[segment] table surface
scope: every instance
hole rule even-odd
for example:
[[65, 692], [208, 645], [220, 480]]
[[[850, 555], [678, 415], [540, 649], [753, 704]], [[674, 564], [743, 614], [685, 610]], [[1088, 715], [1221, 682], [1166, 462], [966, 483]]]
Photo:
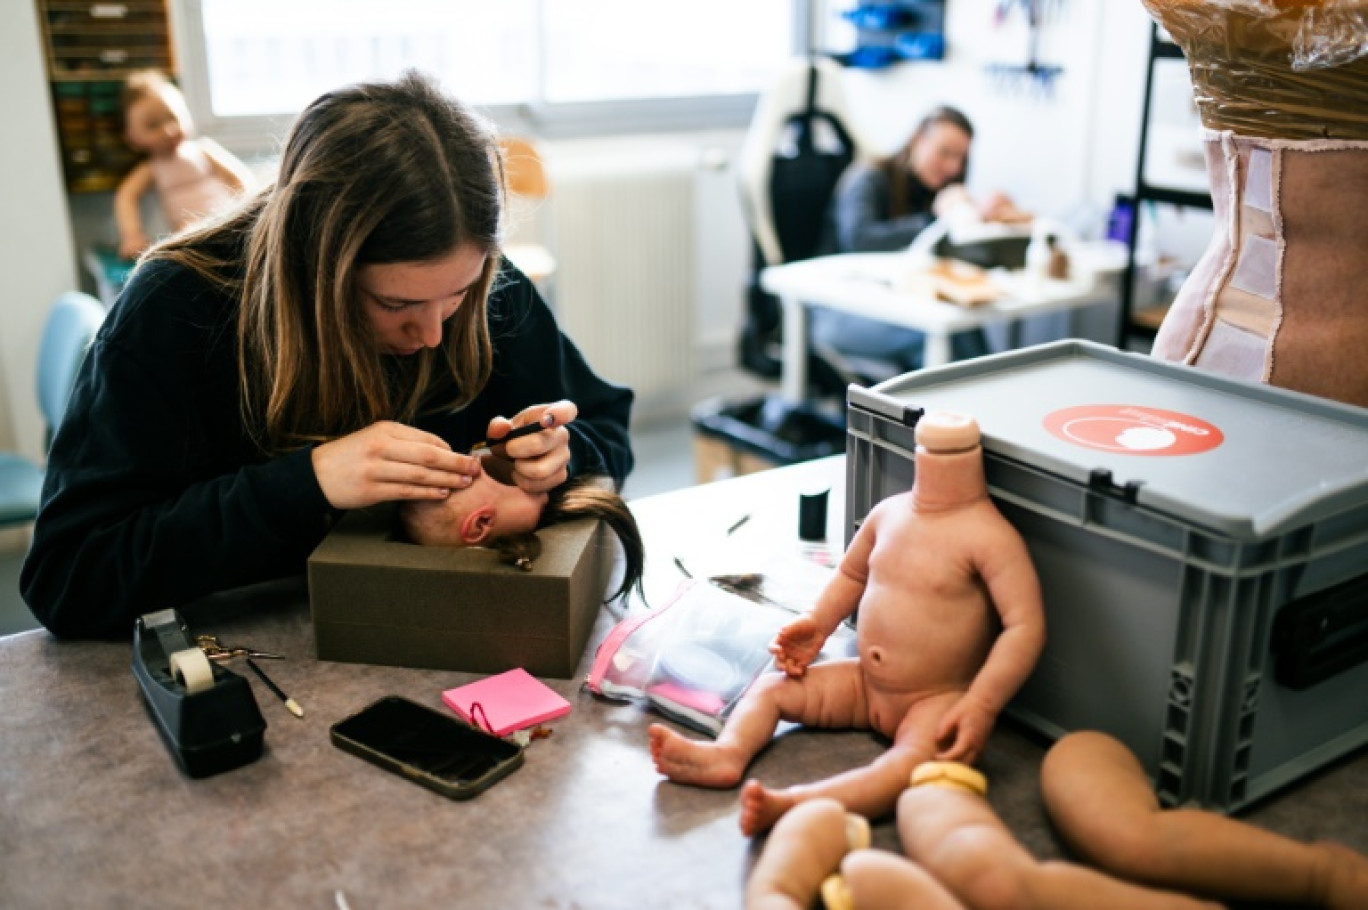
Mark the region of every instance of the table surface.
[[911, 260], [902, 252], [883, 253], [852, 253], [813, 258], [765, 268], [760, 275], [763, 289], [782, 297], [792, 297], [808, 305], [821, 306], [931, 333], [951, 333], [995, 322], [1100, 302], [1096, 291], [1097, 272], [1078, 269], [1079, 277], [1070, 280], [1036, 279], [1019, 272], [995, 270], [991, 273], [1004, 292], [999, 300], [976, 307], [966, 307], [936, 299], [927, 294], [904, 289]]
[[[554, 735], [529, 746], [524, 767], [473, 801], [453, 802], [339, 751], [329, 743], [328, 726], [382, 695], [399, 694], [439, 708], [441, 691], [478, 677], [470, 674], [317, 661], [303, 582], [286, 582], [221, 596], [184, 612], [193, 629], [289, 656], [267, 669], [307, 712], [297, 720], [245, 671], [268, 723], [264, 756], [249, 766], [194, 781], [178, 772], [140, 702], [126, 643], [60, 642], [41, 630], [0, 638], [0, 903], [4, 907], [193, 907], [227, 905], [335, 909], [340, 893], [351, 910], [391, 907], [740, 908], [744, 880], [761, 844], [739, 834], [735, 790], [701, 790], [662, 781], [651, 766], [645, 729], [656, 717], [638, 707], [601, 701], [580, 686], [596, 646], [615, 619], [603, 611], [574, 680], [545, 680], [572, 702], [573, 711], [552, 724]], [[681, 578], [679, 564], [702, 572], [708, 559], [744, 561], [746, 552], [785, 550], [817, 563], [840, 552], [845, 460], [840, 456], [633, 502], [647, 542], [647, 597], [658, 607]], [[1368, 851], [1368, 756], [1360, 752], [1256, 807], [1247, 818], [1299, 838], [1334, 837]], [[994, 733], [982, 765], [992, 782], [991, 802], [1024, 843], [1040, 856], [1061, 855], [1037, 799], [1042, 743], [1004, 721]], [[752, 765], [752, 774], [774, 786], [816, 779], [874, 759], [885, 746], [867, 733], [790, 730]], [[827, 545], [797, 541], [798, 494], [830, 488]], [[897, 850], [896, 831], [888, 819], [875, 824], [875, 846]]]
[[1018, 271], [992, 270], [993, 280], [1004, 290], [1001, 299], [975, 307], [966, 307], [939, 300], [909, 280], [913, 261], [906, 252], [841, 254], [797, 261], [763, 269], [759, 278], [763, 289], [779, 297], [783, 308], [781, 394], [787, 401], [798, 402], [805, 398], [808, 338], [807, 308], [820, 307], [926, 333], [923, 363], [927, 368], [951, 361], [951, 334], [1004, 321], [1016, 326], [1024, 318], [1103, 304], [1115, 298], [1115, 290], [1103, 277], [1116, 271], [1107, 247], [1087, 244], [1076, 249], [1074, 277], [1068, 280], [1041, 279]]

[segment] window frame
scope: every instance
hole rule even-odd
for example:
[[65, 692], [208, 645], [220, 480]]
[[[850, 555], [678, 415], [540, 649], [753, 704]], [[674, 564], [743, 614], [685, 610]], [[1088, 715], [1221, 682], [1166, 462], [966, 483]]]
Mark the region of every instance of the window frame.
[[[504, 131], [550, 139], [566, 139], [625, 134], [660, 133], [714, 129], [743, 128], [749, 121], [758, 97], [756, 93], [599, 102], [480, 105], [480, 109]], [[220, 117], [212, 112], [201, 0], [171, 0], [172, 27], [177, 53], [180, 85], [198, 130], [231, 148], [249, 153], [271, 151], [261, 147], [263, 135], [281, 143], [296, 114]], [[823, 0], [790, 0], [794, 26], [790, 49], [795, 56], [803, 56], [813, 44], [815, 16]]]

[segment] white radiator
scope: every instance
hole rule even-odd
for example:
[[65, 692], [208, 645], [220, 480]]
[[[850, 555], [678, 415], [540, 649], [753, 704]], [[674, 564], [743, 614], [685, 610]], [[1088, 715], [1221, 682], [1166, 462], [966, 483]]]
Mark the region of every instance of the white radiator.
[[687, 407], [687, 396], [695, 378], [696, 315], [695, 180], [697, 169], [693, 162], [667, 161], [657, 168], [617, 169], [601, 166], [579, 168], [555, 175], [548, 203], [551, 247], [558, 264], [549, 293], [561, 326], [578, 345], [595, 371], [609, 380], [636, 390], [635, 419], [677, 414]]

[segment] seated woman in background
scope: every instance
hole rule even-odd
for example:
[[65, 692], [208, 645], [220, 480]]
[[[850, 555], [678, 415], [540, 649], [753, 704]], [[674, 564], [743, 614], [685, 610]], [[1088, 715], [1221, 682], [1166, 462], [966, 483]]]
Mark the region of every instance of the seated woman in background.
[[424, 546], [464, 547], [481, 546], [497, 550], [502, 560], [529, 571], [541, 548], [534, 531], [560, 522], [595, 518], [606, 522], [618, 537], [624, 551], [625, 571], [618, 589], [606, 599], [612, 600], [627, 594], [634, 586], [640, 593], [644, 562], [644, 546], [636, 521], [625, 501], [607, 485], [609, 479], [583, 475], [548, 492], [531, 493], [513, 483], [511, 461], [493, 454], [482, 458], [484, 471], [466, 488], [452, 490], [447, 498], [439, 500], [412, 500], [401, 503], [398, 519], [407, 538]]
[[[828, 215], [824, 248], [827, 253], [894, 251], [905, 249], [936, 220], [968, 214], [984, 221], [1017, 222], [1030, 219], [1005, 196], [997, 192], [976, 203], [963, 187], [974, 130], [968, 118], [954, 107], [940, 106], [927, 113], [899, 152], [881, 160], [853, 162], [838, 182]], [[885, 361], [904, 371], [921, 368], [924, 335], [919, 331], [819, 307], [812, 312], [812, 338], [815, 343], [848, 354]], [[975, 330], [952, 336], [953, 358], [963, 359], [988, 353], [982, 331]]]

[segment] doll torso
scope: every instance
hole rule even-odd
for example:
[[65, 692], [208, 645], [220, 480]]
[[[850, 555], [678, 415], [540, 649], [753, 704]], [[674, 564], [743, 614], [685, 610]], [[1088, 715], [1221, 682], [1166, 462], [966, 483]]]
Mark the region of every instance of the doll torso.
[[207, 154], [195, 139], [180, 142], [173, 154], [149, 158], [155, 186], [166, 218], [173, 230], [179, 231], [203, 217], [217, 213], [232, 203], [234, 195], [232, 188], [215, 174]]

